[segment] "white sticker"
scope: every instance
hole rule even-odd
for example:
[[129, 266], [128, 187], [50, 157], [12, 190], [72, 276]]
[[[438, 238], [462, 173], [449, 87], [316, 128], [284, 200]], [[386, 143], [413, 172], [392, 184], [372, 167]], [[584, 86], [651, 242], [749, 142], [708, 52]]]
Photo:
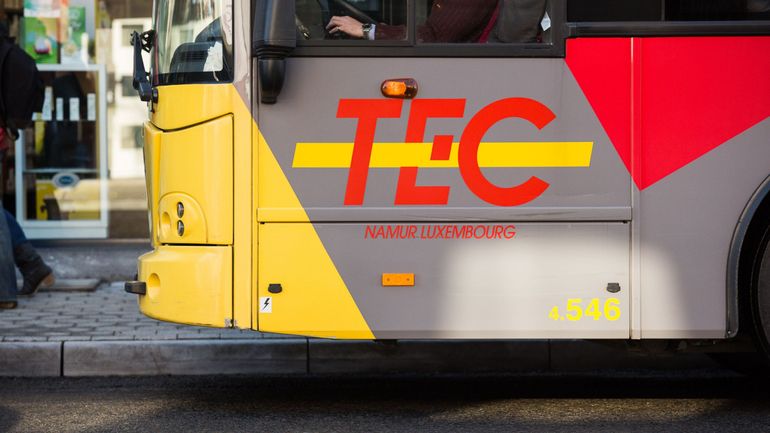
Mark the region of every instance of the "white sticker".
[[79, 98], [75, 97], [74, 98], [70, 98], [69, 103], [69, 107], [70, 121], [80, 121], [80, 103]]
[[543, 30], [543, 31], [547, 31], [551, 26], [551, 20], [547, 12], [546, 12], [541, 22], [541, 26]]
[[42, 120], [47, 121], [51, 121], [53, 116], [52, 112], [53, 106], [53, 91], [52, 87], [48, 86], [45, 88], [43, 105], [42, 110]]
[[203, 69], [204, 72], [217, 72], [223, 70], [223, 46], [218, 40], [213, 46], [208, 49], [208, 53]]
[[96, 97], [95, 93], [87, 93], [87, 121], [96, 121]]
[[272, 313], [272, 297], [260, 297], [260, 312], [263, 313]]
[[56, 103], [55, 101], [56, 106], [55, 110], [56, 116], [56, 120], [59, 121], [63, 121], [64, 119], [64, 103], [63, 98], [56, 98]]

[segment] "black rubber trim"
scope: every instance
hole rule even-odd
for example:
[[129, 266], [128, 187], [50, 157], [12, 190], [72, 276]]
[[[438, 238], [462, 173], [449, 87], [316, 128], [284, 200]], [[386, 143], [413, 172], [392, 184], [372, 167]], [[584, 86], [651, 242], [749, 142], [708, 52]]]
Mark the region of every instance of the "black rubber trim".
[[312, 46], [299, 46], [292, 52], [292, 57], [402, 57], [406, 58], [413, 57], [451, 58], [464, 57], [479, 58], [490, 57], [564, 57], [564, 40], [561, 38], [553, 44], [544, 43], [536, 44], [487, 44], [483, 45], [463, 44], [430, 44], [414, 46]]
[[770, 21], [678, 21], [676, 22], [579, 22], [568, 23], [566, 35], [569, 38], [583, 37], [646, 36], [736, 36], [759, 35], [770, 35]]
[[155, 86], [196, 84], [212, 84], [231, 83], [233, 80], [233, 74], [231, 70], [223, 69], [219, 71], [205, 72], [184, 72], [157, 74]]
[[146, 283], [141, 281], [126, 281], [124, 286], [125, 292], [138, 295], [146, 295]]

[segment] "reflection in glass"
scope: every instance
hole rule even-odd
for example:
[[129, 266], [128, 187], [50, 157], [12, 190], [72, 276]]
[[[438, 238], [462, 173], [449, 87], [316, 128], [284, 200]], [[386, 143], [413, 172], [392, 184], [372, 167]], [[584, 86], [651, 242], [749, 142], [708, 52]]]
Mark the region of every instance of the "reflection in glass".
[[157, 0], [155, 4], [155, 20], [156, 42], [152, 59], [152, 71], [155, 84], [179, 84], [228, 81], [232, 79], [232, 3], [228, 0]]
[[385, 39], [396, 40], [406, 40], [406, 27], [407, 5], [406, 0], [296, 0], [296, 19], [298, 40], [352, 40], [375, 39], [374, 33], [365, 38], [363, 30], [364, 24], [373, 24], [373, 28], [380, 26], [399, 27], [401, 31]]
[[[536, 43], [546, 41], [550, 22], [546, 12], [547, 0], [416, 0], [416, 41], [422, 43]], [[299, 39], [405, 40], [407, 36], [405, 0], [385, 0], [380, 2], [365, 0], [297, 0], [297, 33]]]
[[548, 21], [546, 17], [546, 0], [418, 0], [417, 41], [425, 43], [535, 43], [544, 41], [544, 34], [548, 29]]
[[101, 199], [99, 171], [99, 124], [97, 120], [97, 73], [93, 71], [73, 71], [61, 70], [41, 72], [41, 76], [46, 88], [46, 101], [33, 126], [25, 131], [22, 149], [24, 153], [22, 192], [24, 208], [20, 214], [26, 220], [99, 220], [101, 216]]

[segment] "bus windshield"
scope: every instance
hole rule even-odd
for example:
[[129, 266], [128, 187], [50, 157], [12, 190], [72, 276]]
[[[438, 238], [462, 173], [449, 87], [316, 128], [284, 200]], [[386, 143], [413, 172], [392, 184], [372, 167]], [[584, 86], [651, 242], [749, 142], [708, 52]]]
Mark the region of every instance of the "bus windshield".
[[155, 85], [225, 82], [232, 80], [233, 61], [232, 48], [232, 0], [156, 0], [154, 4], [154, 25], [156, 33], [155, 50], [152, 56], [152, 76]]

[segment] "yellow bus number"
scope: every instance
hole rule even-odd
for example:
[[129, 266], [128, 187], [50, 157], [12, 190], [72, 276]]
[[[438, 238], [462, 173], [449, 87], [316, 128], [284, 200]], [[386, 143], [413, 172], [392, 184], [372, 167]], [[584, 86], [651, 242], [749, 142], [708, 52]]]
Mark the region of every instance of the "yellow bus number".
[[569, 298], [566, 304], [566, 314], [562, 316], [559, 310], [559, 306], [553, 306], [548, 314], [548, 318], [555, 321], [560, 321], [564, 320], [573, 321], [578, 321], [584, 318], [591, 318], [596, 321], [600, 320], [603, 316], [608, 321], [615, 321], [621, 318], [620, 300], [616, 298], [609, 298], [604, 301], [603, 308], [601, 306], [601, 299], [597, 298], [590, 299], [585, 308], [582, 307], [584, 299], [578, 298]]

